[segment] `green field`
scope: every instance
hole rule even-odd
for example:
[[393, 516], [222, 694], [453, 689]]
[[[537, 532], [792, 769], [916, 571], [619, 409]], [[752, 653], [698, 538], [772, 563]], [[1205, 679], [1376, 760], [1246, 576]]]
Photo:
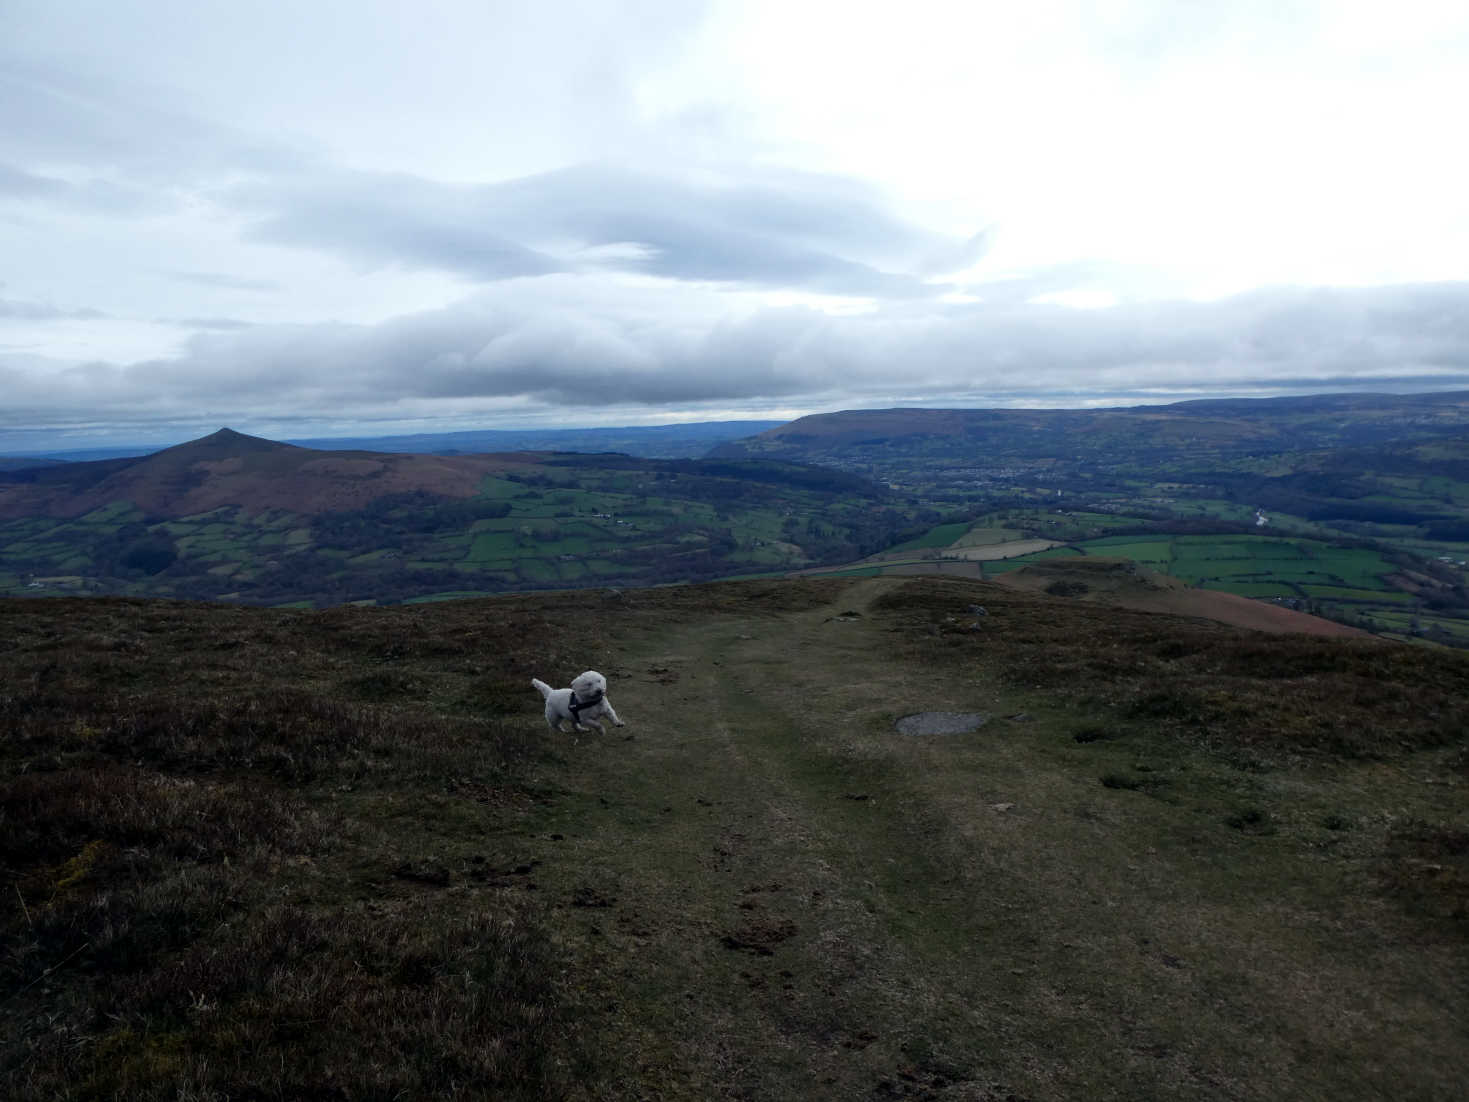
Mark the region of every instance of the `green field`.
[[[1248, 587], [1268, 587], [1271, 592], [1258, 595], [1277, 595], [1279, 588], [1313, 586], [1403, 596], [1385, 581], [1397, 568], [1379, 551], [1357, 548], [1345, 548], [1310, 539], [1241, 535], [1208, 536], [1104, 537], [1073, 544], [1076, 551], [1091, 556], [1129, 559], [1194, 585], [1249, 593]], [[1054, 556], [1055, 550], [1025, 557], [1027, 561]]]
[[[1258, 599], [1298, 599], [1317, 612], [1357, 624], [1364, 615], [1398, 627], [1398, 621], [1387, 619], [1397, 610], [1420, 603], [1418, 598], [1394, 586], [1388, 579], [1400, 569], [1380, 551], [1357, 547], [1345, 547], [1307, 538], [1240, 534], [1211, 536], [1116, 536], [1095, 538], [1021, 558], [984, 564], [985, 575], [1000, 574], [1027, 564], [1067, 554], [1128, 559], [1192, 585]], [[1453, 640], [1469, 636], [1469, 623], [1445, 617], [1437, 626], [1437, 636]], [[1427, 629], [1408, 634], [1427, 635]]]
[[1083, 552], [1073, 546], [1059, 546], [1042, 551], [1009, 559], [986, 561], [981, 565], [986, 576], [1005, 572], [1022, 567], [1031, 562], [1044, 561], [1052, 559], [1081, 556]]
[[[64, 591], [68, 588], [133, 595], [241, 599], [277, 604], [305, 597], [317, 604], [389, 600], [469, 589], [579, 585], [606, 582], [631, 585], [690, 580], [756, 568], [791, 569], [879, 550], [894, 532], [910, 527], [909, 505], [889, 504], [875, 523], [871, 497], [784, 484], [761, 470], [744, 480], [737, 471], [705, 474], [694, 464], [646, 464], [631, 470], [559, 458], [522, 475], [483, 479], [480, 497], [466, 501], [407, 494], [381, 499], [360, 510], [311, 516], [273, 509], [254, 514], [232, 507], [152, 522], [124, 501], [71, 520], [32, 518], [0, 522], [0, 594]], [[34, 579], [75, 575], [80, 581], [32, 586]], [[960, 536], [968, 524], [950, 526], [944, 542]], [[824, 476], [801, 474], [797, 480], [821, 483]]]
[[936, 526], [920, 536], [898, 544], [886, 549], [887, 552], [893, 552], [947, 547], [952, 545], [970, 529], [971, 525], [967, 522], [943, 524]]

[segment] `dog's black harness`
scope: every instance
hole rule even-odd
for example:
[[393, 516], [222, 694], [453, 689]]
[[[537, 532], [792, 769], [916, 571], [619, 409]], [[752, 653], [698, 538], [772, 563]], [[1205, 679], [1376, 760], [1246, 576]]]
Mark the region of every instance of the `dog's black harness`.
[[606, 693], [599, 690], [594, 696], [587, 700], [579, 700], [573, 690], [568, 707], [575, 722], [579, 720], [579, 711], [591, 708], [601, 703]]

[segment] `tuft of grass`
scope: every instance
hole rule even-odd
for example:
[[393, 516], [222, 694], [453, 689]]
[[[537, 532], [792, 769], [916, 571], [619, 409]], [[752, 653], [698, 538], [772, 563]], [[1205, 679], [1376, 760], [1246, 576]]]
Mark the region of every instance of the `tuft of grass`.
[[1469, 937], [1469, 830], [1457, 826], [1412, 819], [1391, 832], [1379, 865], [1379, 877], [1385, 892], [1413, 914], [1427, 919], [1461, 937]]
[[1227, 816], [1225, 821], [1228, 826], [1243, 833], [1258, 835], [1268, 835], [1276, 832], [1276, 826], [1270, 814], [1263, 809], [1252, 807], [1240, 810]]

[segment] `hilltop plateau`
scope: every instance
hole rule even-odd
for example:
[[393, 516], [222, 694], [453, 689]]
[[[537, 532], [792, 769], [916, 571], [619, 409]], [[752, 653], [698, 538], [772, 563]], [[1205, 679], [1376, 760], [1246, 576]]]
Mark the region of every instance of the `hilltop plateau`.
[[[0, 1090], [7, 1098], [927, 1098], [1458, 1099], [1469, 1068], [1461, 1027], [1469, 1013], [1469, 655], [1367, 639], [1264, 634], [964, 579], [879, 576], [520, 595], [412, 606], [311, 611], [111, 598], [0, 602], [0, 924]], [[608, 737], [548, 733], [531, 676], [562, 684], [587, 666], [604, 671], [624, 727]]]

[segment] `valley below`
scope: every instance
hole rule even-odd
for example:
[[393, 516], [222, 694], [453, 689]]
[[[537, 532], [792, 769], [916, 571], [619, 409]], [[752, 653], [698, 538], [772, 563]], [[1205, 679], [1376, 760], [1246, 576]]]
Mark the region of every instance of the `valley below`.
[[[1119, 559], [1194, 590], [1237, 597], [1402, 641], [1469, 647], [1469, 406], [1461, 394], [1207, 402], [1100, 411], [944, 410], [855, 411], [809, 417], [738, 440], [724, 424], [704, 457], [557, 452], [437, 454], [303, 448], [225, 431], [150, 455], [50, 465], [29, 460], [0, 472], [0, 595], [28, 596], [89, 593], [309, 607], [439, 600], [515, 591], [637, 586], [804, 573], [942, 573], [989, 579], [1057, 558]], [[653, 451], [697, 446], [697, 438], [640, 437], [629, 429], [626, 443]], [[1180, 606], [1235, 612], [1239, 602], [1179, 596]]]

